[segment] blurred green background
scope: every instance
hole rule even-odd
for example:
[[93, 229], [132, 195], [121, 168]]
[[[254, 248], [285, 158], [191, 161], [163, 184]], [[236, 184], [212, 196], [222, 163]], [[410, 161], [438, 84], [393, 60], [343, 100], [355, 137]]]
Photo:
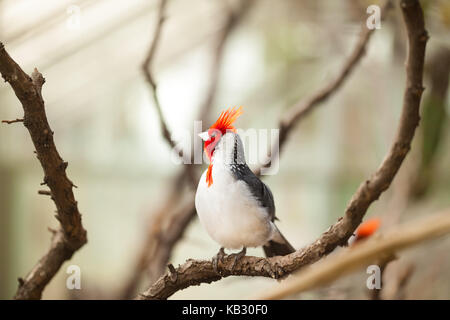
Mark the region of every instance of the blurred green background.
[[[44, 292], [45, 299], [86, 298], [115, 298], [120, 294], [145, 238], [149, 217], [162, 203], [173, 177], [182, 167], [171, 162], [171, 151], [161, 136], [158, 119], [141, 68], [156, 23], [157, 1], [81, 0], [1, 0], [0, 5], [0, 38], [13, 58], [30, 74], [36, 66], [47, 80], [43, 90], [47, 114], [59, 152], [69, 164], [68, 175], [78, 187], [74, 190], [90, 241], [66, 263]], [[264, 178], [275, 196], [280, 229], [297, 249], [311, 242], [344, 212], [346, 204], [359, 184], [378, 167], [389, 147], [397, 126], [405, 83], [404, 65], [406, 46], [403, 23], [397, 5], [370, 41], [366, 55], [341, 89], [296, 128], [283, 150], [278, 174]], [[366, 7], [378, 1], [341, 0], [337, 1], [257, 0], [227, 41], [212, 117], [218, 116], [220, 111], [234, 105], [244, 105], [244, 115], [236, 122], [239, 128], [276, 128], [283, 113], [297, 101], [310, 95], [336, 75], [357, 40], [361, 23], [367, 18]], [[404, 220], [450, 206], [450, 154], [448, 78], [450, 70], [450, 1], [422, 1], [426, 16], [426, 25], [431, 37], [428, 44], [424, 82], [426, 89], [422, 102], [422, 121], [415, 138], [413, 148], [390, 189], [370, 208], [368, 216], [382, 216], [384, 221], [398, 217]], [[0, 299], [10, 299], [16, 290], [18, 277], [24, 277], [50, 245], [49, 227], [57, 227], [53, 204], [49, 197], [36, 194], [44, 177], [27, 130], [20, 123], [0, 126]], [[224, 1], [197, 0], [170, 0], [160, 45], [153, 66], [164, 115], [174, 135], [190, 130], [207, 87], [214, 42], [222, 27], [225, 16]], [[446, 238], [407, 252], [400, 257], [416, 266], [405, 297], [450, 299], [450, 240]], [[228, 278], [222, 281], [178, 292], [173, 298], [247, 298], [273, 285], [273, 280], [257, 278]], [[176, 265], [188, 258], [211, 258], [219, 248], [195, 220], [176, 247], [171, 261]], [[330, 286], [305, 294], [302, 298], [366, 298], [364, 271]], [[0, 119], [14, 119], [23, 116], [22, 107], [7, 83], [0, 86]], [[71, 263], [80, 266], [82, 274], [82, 291], [75, 293], [65, 289], [66, 269]], [[251, 249], [249, 254], [262, 255], [262, 249]], [[79, 10], [79, 25], [73, 20]], [[225, 1], [231, 8], [237, 1]], [[141, 290], [149, 285], [143, 280]]]

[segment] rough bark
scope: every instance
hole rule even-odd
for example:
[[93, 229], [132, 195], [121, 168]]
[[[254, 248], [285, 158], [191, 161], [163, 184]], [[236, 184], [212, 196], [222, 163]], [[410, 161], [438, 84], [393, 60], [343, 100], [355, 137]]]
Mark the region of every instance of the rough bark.
[[82, 225], [80, 213], [72, 189], [74, 185], [65, 173], [68, 163], [63, 160], [56, 149], [53, 137], [53, 132], [49, 125], [45, 111], [45, 107], [41, 92], [45, 80], [36, 68], [31, 77], [27, 75], [5, 50], [4, 46], [0, 42], [0, 72], [4, 80], [10, 84], [23, 107], [24, 112], [23, 123], [28, 130], [35, 148], [35, 152], [44, 172], [44, 181], [40, 184], [49, 186], [52, 198], [58, 211], [55, 217], [59, 220], [61, 228], [54, 235], [50, 249], [24, 279], [19, 280], [19, 286], [15, 299], [40, 299], [43, 290], [56, 273], [64, 261], [69, 260], [74, 253], [87, 242], [86, 232]]

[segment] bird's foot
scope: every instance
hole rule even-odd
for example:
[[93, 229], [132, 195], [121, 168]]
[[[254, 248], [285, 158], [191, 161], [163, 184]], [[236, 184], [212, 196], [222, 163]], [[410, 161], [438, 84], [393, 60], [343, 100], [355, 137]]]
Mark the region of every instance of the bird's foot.
[[216, 273], [220, 274], [220, 272], [218, 270], [218, 263], [219, 261], [223, 263], [224, 262], [223, 260], [226, 255], [226, 254], [223, 247], [221, 247], [218, 253], [212, 258], [212, 262], [213, 268]]
[[238, 261], [246, 255], [246, 247], [242, 247], [244, 248], [239, 252], [235, 254], [231, 254], [230, 256], [234, 257], [234, 260], [231, 268], [231, 272], [233, 272], [235, 268]]

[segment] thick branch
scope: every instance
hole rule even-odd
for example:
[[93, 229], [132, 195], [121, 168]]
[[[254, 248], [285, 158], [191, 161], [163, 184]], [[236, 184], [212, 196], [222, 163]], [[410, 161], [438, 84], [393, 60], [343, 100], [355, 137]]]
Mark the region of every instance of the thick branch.
[[50, 249], [27, 276], [21, 284], [15, 296], [16, 299], [39, 299], [44, 288], [52, 278], [64, 261], [69, 259], [73, 254], [77, 250], [87, 242], [86, 232], [82, 226], [81, 217], [72, 189], [73, 184], [66, 175], [66, 170], [68, 163], [63, 161], [56, 148], [53, 137], [53, 132], [50, 127], [47, 120], [44, 103], [41, 93], [42, 86], [45, 80], [36, 69], [30, 78], [9, 55], [0, 42], [0, 72], [4, 80], [10, 84], [24, 109], [24, 125], [28, 130], [36, 150], [37, 157], [40, 162], [44, 172], [44, 180], [43, 184], [47, 184], [51, 191], [52, 197], [57, 209], [56, 217], [62, 226], [54, 238]]
[[275, 257], [267, 259], [254, 257], [244, 257], [232, 268], [232, 258], [227, 257], [223, 264], [219, 263], [220, 274], [214, 273], [211, 261], [201, 261], [189, 260], [178, 268], [168, 272], [163, 276], [143, 294], [140, 298], [153, 299], [166, 299], [177, 291], [193, 285], [212, 282], [231, 275], [261, 276], [278, 278], [283, 276], [318, 260], [332, 251], [339, 245], [345, 245], [352, 234], [361, 221], [371, 203], [378, 199], [382, 192], [388, 188], [409, 150], [414, 133], [419, 121], [419, 110], [421, 95], [423, 91], [422, 82], [425, 48], [428, 36], [424, 26], [423, 13], [418, 0], [402, 0], [401, 6], [408, 37], [408, 55], [406, 63], [406, 69], [407, 81], [404, 96], [403, 107], [398, 130], [391, 148], [381, 165], [371, 178], [362, 183], [352, 198], [346, 210], [345, 214], [318, 239], [313, 243], [305, 248], [283, 257]]

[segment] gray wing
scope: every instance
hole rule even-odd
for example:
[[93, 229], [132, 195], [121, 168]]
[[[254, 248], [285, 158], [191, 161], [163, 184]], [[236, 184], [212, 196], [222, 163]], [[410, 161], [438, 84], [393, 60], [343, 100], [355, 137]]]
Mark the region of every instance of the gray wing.
[[275, 206], [273, 196], [271, 191], [269, 187], [260, 180], [250, 169], [246, 164], [234, 164], [230, 167], [235, 179], [244, 181], [249, 188], [253, 196], [257, 199], [261, 206], [267, 208], [268, 214], [272, 222], [276, 219], [275, 214]]
[[243, 145], [241, 140], [238, 134], [235, 134], [234, 146], [233, 151], [230, 167], [231, 171], [233, 175], [237, 180], [241, 180], [245, 182], [249, 188], [252, 194], [263, 207], [267, 208], [268, 214], [272, 222], [276, 219], [275, 214], [275, 206], [273, 196], [271, 191], [268, 186], [263, 183], [249, 168], [245, 161], [245, 155]]
[[[252, 194], [262, 207], [266, 207], [270, 219], [272, 222], [277, 219], [275, 215], [275, 208], [273, 196], [270, 188], [259, 179], [250, 169], [245, 162], [245, 158], [242, 143], [238, 135], [234, 135], [236, 136], [232, 159], [230, 166], [231, 171], [235, 179], [240, 180], [245, 182]], [[271, 240], [262, 247], [267, 257], [278, 256], [283, 256], [294, 252], [295, 250], [280, 232], [277, 229], [279, 238], [282, 240], [278, 242]]]

